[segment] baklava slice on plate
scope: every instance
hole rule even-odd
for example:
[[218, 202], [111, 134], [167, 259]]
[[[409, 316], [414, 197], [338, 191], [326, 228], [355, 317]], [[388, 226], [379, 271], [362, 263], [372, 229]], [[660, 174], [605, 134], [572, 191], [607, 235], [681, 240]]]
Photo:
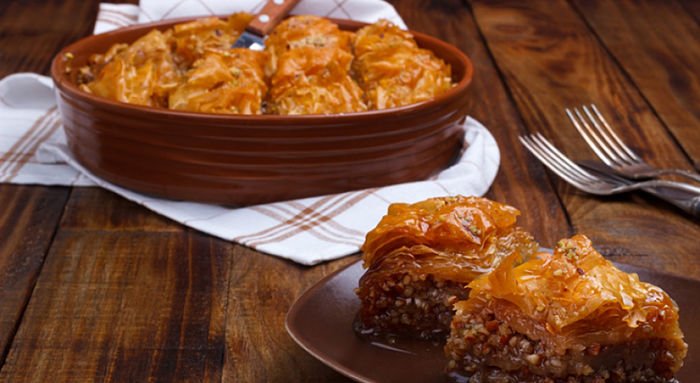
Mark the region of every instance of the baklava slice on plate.
[[457, 196], [431, 199], [413, 204], [392, 204], [376, 228], [369, 232], [363, 245], [365, 274], [361, 278], [356, 292], [362, 302], [355, 329], [362, 334], [422, 339], [445, 340], [453, 313], [452, 304], [468, 296], [466, 285], [476, 277], [491, 270], [503, 257], [514, 252], [533, 254], [538, 247], [530, 235], [516, 226], [518, 209], [482, 198]]
[[553, 253], [541, 253], [524, 262], [517, 254], [504, 259], [493, 272], [471, 283], [470, 299], [455, 304], [456, 313], [451, 326], [451, 333], [445, 349], [449, 361], [448, 371], [466, 377], [466, 382], [592, 382], [671, 382], [675, 372], [680, 368], [687, 349], [678, 321], [678, 306], [661, 288], [640, 281], [637, 275], [621, 271], [595, 251], [586, 236], [578, 235], [559, 242]]

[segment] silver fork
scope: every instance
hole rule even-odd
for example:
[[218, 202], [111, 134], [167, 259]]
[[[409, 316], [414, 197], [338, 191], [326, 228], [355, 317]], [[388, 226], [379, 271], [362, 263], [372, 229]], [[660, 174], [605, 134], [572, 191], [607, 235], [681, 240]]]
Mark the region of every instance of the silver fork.
[[614, 131], [595, 105], [591, 104], [590, 109], [586, 106], [582, 106], [583, 113], [577, 108], [565, 109], [566, 114], [576, 129], [599, 158], [608, 166], [621, 175], [634, 179], [654, 178], [662, 175], [673, 174], [682, 176], [700, 182], [700, 175], [695, 172], [682, 169], [668, 168], [656, 168], [647, 163], [626, 145]]
[[[590, 172], [581, 167], [568, 158], [544, 137], [539, 132], [531, 135], [518, 137], [522, 144], [547, 167], [567, 182], [579, 189], [592, 194], [601, 195], [611, 195], [638, 190], [642, 190], [665, 199], [696, 217], [700, 217], [700, 188], [689, 184], [663, 180], [655, 180], [636, 182], [617, 177], [601, 177]], [[683, 193], [674, 195], [664, 192], [664, 189], [672, 189]]]

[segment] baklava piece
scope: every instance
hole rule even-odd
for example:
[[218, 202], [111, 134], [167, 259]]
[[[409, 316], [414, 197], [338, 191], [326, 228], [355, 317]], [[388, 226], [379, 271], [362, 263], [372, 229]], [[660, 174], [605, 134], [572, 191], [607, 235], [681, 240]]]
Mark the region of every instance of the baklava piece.
[[530, 235], [515, 226], [519, 212], [515, 208], [481, 198], [457, 196], [431, 199], [413, 204], [392, 204], [376, 228], [369, 232], [362, 247], [365, 272], [356, 291], [362, 303], [355, 328], [359, 333], [372, 336], [445, 340], [453, 313], [452, 304], [457, 300], [466, 298], [468, 294], [467, 284], [480, 275], [491, 270], [503, 257], [512, 253], [533, 254], [538, 247]]
[[455, 304], [456, 312], [445, 351], [449, 360], [448, 371], [466, 378], [467, 382], [536, 382], [540, 383], [665, 382], [673, 381], [673, 375], [681, 366], [687, 350], [678, 321], [678, 307], [672, 299], [658, 287], [639, 281], [638, 276], [621, 271], [595, 251], [586, 236], [579, 235], [559, 242], [553, 254], [541, 253], [523, 263], [518, 253], [508, 257], [491, 273], [472, 282], [469, 299]]
[[169, 92], [179, 85], [181, 78], [181, 73], [174, 60], [168, 43], [170, 31], [163, 33], [157, 30], [153, 30], [130, 45], [122, 44], [115, 45], [104, 55], [94, 55], [91, 59], [94, 74], [88, 83], [80, 85], [83, 90], [109, 99], [127, 103], [149, 106], [166, 107]]
[[355, 56], [354, 69], [361, 86], [366, 93], [366, 99], [370, 109], [383, 109], [412, 104], [432, 99], [450, 89], [452, 85], [450, 66], [429, 50], [419, 48], [411, 34], [384, 20], [365, 27], [357, 32], [353, 44]]
[[172, 32], [171, 42], [173, 46], [174, 54], [176, 61], [187, 70], [207, 52], [211, 50], [224, 51], [230, 49], [252, 19], [253, 15], [245, 13], [234, 13], [225, 20], [215, 17], [204, 18], [189, 22], [175, 25]]
[[349, 32], [340, 31], [337, 25], [325, 19], [315, 16], [294, 16], [278, 25], [266, 41], [266, 50], [269, 55], [267, 73], [270, 77], [269, 111], [273, 114], [289, 115], [310, 114], [338, 114], [367, 110], [361, 89], [350, 74], [353, 58], [351, 51]]
[[279, 61], [285, 53], [295, 49], [304, 47], [319, 48], [329, 48], [338, 49], [350, 53], [352, 52], [352, 46], [351, 41], [353, 37], [353, 32], [341, 31], [336, 24], [327, 19], [321, 17], [310, 15], [300, 15], [291, 17], [282, 22], [271, 32], [265, 42], [265, 49], [269, 55], [268, 65], [266, 69], [267, 76], [272, 76], [277, 70], [277, 66]]
[[267, 88], [264, 77], [265, 53], [246, 49], [231, 49], [223, 51], [212, 51], [205, 53], [203, 57], [194, 63], [193, 68], [186, 74], [184, 83], [177, 87], [169, 98], [169, 105], [170, 109], [214, 113], [227, 113], [253, 115], [262, 114], [262, 104]]

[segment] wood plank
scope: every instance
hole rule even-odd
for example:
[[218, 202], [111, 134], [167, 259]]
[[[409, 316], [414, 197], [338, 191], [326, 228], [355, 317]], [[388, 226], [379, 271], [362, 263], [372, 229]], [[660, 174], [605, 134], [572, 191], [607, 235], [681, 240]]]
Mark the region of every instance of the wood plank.
[[687, 13], [691, 16], [698, 22], [700, 23], [700, 3], [696, 0], [680, 0], [680, 2], [683, 6]]
[[0, 17], [3, 33], [0, 37], [0, 52], [2, 52], [0, 68], [0, 78], [18, 71], [29, 71], [47, 74], [53, 57], [61, 48], [82, 37], [92, 33], [95, 17], [99, 3], [95, 1], [68, 0], [57, 2], [35, 1], [6, 1], [0, 2]]
[[296, 298], [324, 276], [358, 259], [358, 257], [349, 257], [310, 268], [298, 265], [275, 257], [264, 255], [243, 247], [237, 247], [233, 254], [227, 310], [226, 333], [226, 350], [222, 374], [224, 382], [303, 382], [310, 381], [323, 382], [350, 381], [316, 360], [297, 345], [286, 332], [284, 322], [287, 312]]
[[[0, 367], [22, 314], [31, 294], [70, 191], [68, 188], [6, 185], [0, 185], [0, 239], [0, 293]], [[36, 1], [29, 5], [25, 2], [6, 2], [0, 2], [0, 23], [2, 30], [0, 37], [0, 78], [17, 71], [35, 71], [46, 74], [52, 57], [68, 40], [74, 39], [84, 34], [90, 23], [76, 23], [72, 17], [59, 17], [63, 15], [73, 15], [80, 20], [97, 7], [96, 3], [75, 1], [57, 2], [44, 2]]]
[[700, 25], [677, 1], [642, 1], [633, 3], [622, 1], [586, 1], [574, 0], [576, 7], [609, 51], [629, 76], [647, 101], [691, 159], [696, 169], [700, 169]]
[[0, 367], [32, 291], [63, 209], [69, 190], [64, 188], [41, 188], [11, 185], [0, 185], [0, 225], [0, 298], [0, 358]]
[[216, 381], [221, 379], [221, 362], [224, 351], [224, 319], [232, 245], [168, 222], [154, 222], [151, 213], [139, 206], [98, 189], [86, 189], [70, 198], [63, 222], [48, 256], [0, 374], [0, 381], [25, 382], [42, 380], [55, 382], [94, 381]]
[[[164, 217], [151, 212], [145, 208], [135, 208], [122, 197], [118, 195], [103, 189], [90, 187], [86, 188], [82, 187], [73, 189], [71, 197], [66, 207], [67, 214], [62, 218], [61, 229], [127, 231], [131, 230], [155, 232], [165, 231], [181, 232], [183, 227]], [[85, 208], [93, 209], [90, 214], [82, 213]]]
[[[595, 102], [620, 130], [621, 136], [635, 148], [644, 148], [641, 153], [652, 162], [662, 166], [688, 167], [688, 161], [637, 90], [598, 42], [574, 10], [563, 0], [530, 2], [473, 0], [471, 4], [480, 30], [485, 38], [529, 131], [542, 133], [575, 159], [595, 158], [567, 120], [563, 111], [564, 107]], [[700, 278], [700, 264], [696, 256], [700, 227], [691, 219], [666, 205], [636, 194], [611, 198], [597, 198], [578, 192], [557, 178], [556, 184], [575, 230], [588, 235], [599, 248], [617, 260], [693, 277]]]
[[501, 152], [500, 170], [486, 197], [513, 205], [521, 210], [520, 225], [527, 229], [545, 246], [550, 246], [560, 239], [571, 234], [571, 230], [561, 204], [541, 164], [531, 161], [518, 139], [518, 135], [527, 133], [512, 101], [509, 96], [477, 29], [470, 10], [459, 0], [441, 1], [395, 1], [394, 5], [409, 24], [409, 28], [436, 36], [454, 44], [468, 54], [476, 67], [470, 95], [470, 114], [485, 125], [495, 137]]

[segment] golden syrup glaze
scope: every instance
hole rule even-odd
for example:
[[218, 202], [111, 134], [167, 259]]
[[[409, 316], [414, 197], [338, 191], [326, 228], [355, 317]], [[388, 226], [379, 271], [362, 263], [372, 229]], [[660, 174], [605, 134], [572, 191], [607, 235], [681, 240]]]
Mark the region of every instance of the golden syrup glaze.
[[162, 107], [167, 101], [168, 93], [179, 84], [181, 77], [181, 71], [176, 64], [170, 50], [168, 41], [170, 34], [153, 30], [130, 45], [118, 44], [111, 49], [102, 57], [97, 55], [91, 59], [100, 68], [89, 76], [95, 78], [81, 87], [84, 91], [103, 97], [127, 103], [149, 106]]
[[[106, 53], [93, 55], [89, 65], [80, 68], [81, 90], [106, 98], [132, 104], [194, 112], [253, 115], [265, 114], [282, 115], [336, 115], [409, 105], [432, 99], [450, 89], [452, 85], [450, 66], [429, 50], [419, 48], [412, 34], [384, 20], [361, 29], [358, 33], [341, 30], [337, 24], [322, 17], [307, 15], [290, 17], [275, 28], [266, 41], [265, 53], [248, 54], [230, 48], [252, 19], [251, 14], [237, 13], [225, 19], [209, 17], [175, 25], [167, 30], [152, 30], [131, 44], [115, 44]], [[361, 54], [355, 61], [355, 51]], [[357, 83], [358, 79], [362, 82], [364, 89]], [[230, 60], [235, 56], [243, 60]]]
[[277, 72], [277, 66], [279, 61], [284, 54], [292, 50], [303, 47], [328, 48], [338, 49], [351, 54], [352, 50], [351, 43], [354, 33], [340, 30], [338, 25], [327, 19], [318, 16], [308, 15], [300, 15], [288, 18], [275, 27], [268, 37], [265, 42], [265, 50], [269, 53], [270, 59], [266, 68], [266, 74], [270, 77]]
[[266, 70], [270, 78], [271, 87], [269, 97], [270, 113], [285, 115], [322, 114], [338, 114], [363, 111], [367, 110], [362, 91], [351, 75], [351, 66], [353, 58], [350, 42], [353, 33], [340, 30], [336, 24], [326, 19], [316, 16], [295, 16], [286, 20], [275, 28], [266, 42], [266, 50], [270, 56]]
[[[93, 94], [126, 103], [156, 107], [168, 107], [169, 97], [174, 90], [179, 89], [177, 99], [202, 97], [202, 82], [190, 92], [196, 94], [185, 96], [184, 92], [192, 87], [192, 71], [185, 75], [193, 66], [196, 77], [211, 80], [214, 69], [209, 71], [208, 76], [202, 76], [203, 66], [213, 64], [214, 58], [204, 58], [206, 52], [217, 51], [227, 51], [251, 19], [252, 15], [237, 12], [225, 20], [214, 17], [200, 19], [176, 25], [162, 32], [154, 29], [130, 44], [115, 44], [104, 54], [92, 55], [89, 65], [80, 69], [84, 82], [80, 89]], [[219, 107], [210, 107], [206, 104], [205, 110], [196, 109], [202, 102], [191, 104], [177, 101], [178, 110], [188, 105], [192, 107], [186, 110], [208, 111], [219, 111]], [[222, 91], [218, 91], [215, 96], [221, 96]], [[238, 109], [251, 109], [245, 106]], [[182, 83], [191, 83], [183, 87]]]
[[487, 305], [513, 328], [535, 340], [541, 340], [559, 352], [578, 345], [613, 344], [641, 339], [665, 338], [674, 344], [672, 348], [678, 350], [682, 358], [688, 350], [678, 323], [678, 308], [674, 301], [659, 287], [640, 281], [636, 274], [628, 274], [618, 269], [593, 248], [589, 239], [583, 235], [576, 235], [571, 238], [560, 240], [553, 253], [541, 252], [527, 260], [520, 254], [513, 254], [504, 259], [491, 273], [473, 281], [469, 286], [471, 290], [469, 299], [454, 304], [458, 316], [466, 312], [476, 312]]
[[252, 19], [253, 15], [241, 12], [232, 14], [225, 20], [215, 17], [204, 18], [185, 23], [175, 25], [172, 29], [172, 36], [170, 41], [173, 46], [173, 54], [180, 67], [184, 69], [190, 68], [194, 62], [202, 58], [205, 53], [210, 50], [223, 51], [230, 49]]
[[381, 20], [376, 23], [359, 30], [354, 38], [353, 45], [355, 56], [354, 69], [359, 82], [365, 91], [367, 103], [370, 109], [384, 109], [411, 104], [431, 99], [452, 88], [451, 67], [429, 50], [419, 48], [412, 35], [386, 20]]
[[513, 252], [532, 253], [538, 246], [529, 234], [515, 226], [519, 211], [512, 207], [482, 198], [457, 196], [434, 198], [413, 204], [392, 204], [376, 228], [369, 232], [362, 247], [364, 267], [369, 269], [366, 277], [379, 279], [402, 270], [414, 269], [423, 274], [431, 274], [438, 278], [466, 283], [485, 272], [489, 271], [505, 256]]
[[265, 52], [256, 51], [240, 48], [218, 51], [213, 49], [204, 53], [203, 57], [197, 60], [191, 70], [185, 76], [185, 80], [169, 95], [169, 108], [177, 110], [194, 110], [211, 113], [261, 114], [263, 109], [262, 100], [267, 91], [263, 70], [263, 66], [266, 60]]

